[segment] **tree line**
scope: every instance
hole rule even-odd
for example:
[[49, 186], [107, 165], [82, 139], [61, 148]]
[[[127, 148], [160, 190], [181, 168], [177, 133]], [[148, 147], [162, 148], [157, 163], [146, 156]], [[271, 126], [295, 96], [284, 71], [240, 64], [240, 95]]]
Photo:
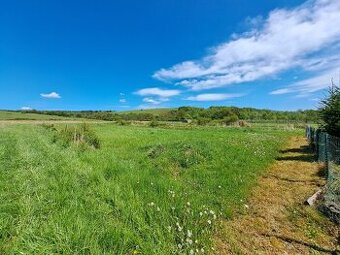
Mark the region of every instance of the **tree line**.
[[291, 121], [302, 122], [311, 122], [315, 123], [319, 121], [320, 117], [318, 111], [314, 110], [282, 111], [278, 111], [262, 109], [230, 107], [214, 106], [207, 108], [202, 108], [185, 106], [155, 113], [149, 110], [139, 110], [128, 112], [102, 111], [46, 111], [30, 110], [25, 112], [60, 116], [78, 118], [82, 118], [102, 120], [113, 121], [149, 121], [153, 120], [160, 121], [180, 121], [185, 122], [196, 121], [199, 125], [213, 121], [220, 121], [228, 124], [239, 120], [252, 121], [268, 121], [287, 122]]

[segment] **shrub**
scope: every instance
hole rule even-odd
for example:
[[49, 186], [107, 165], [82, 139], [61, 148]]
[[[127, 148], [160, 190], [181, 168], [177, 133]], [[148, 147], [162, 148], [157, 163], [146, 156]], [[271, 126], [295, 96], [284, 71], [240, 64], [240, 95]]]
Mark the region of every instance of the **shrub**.
[[118, 119], [117, 124], [123, 126], [131, 124], [129, 123], [131, 122], [122, 119], [120, 120], [119, 121]]
[[152, 120], [151, 122], [150, 120], [149, 126], [152, 127], [158, 127], [159, 126], [159, 122], [156, 120]]
[[208, 118], [200, 117], [202, 118], [198, 118], [197, 123], [199, 125], [203, 125], [201, 126], [206, 125], [212, 120]]
[[234, 114], [229, 114], [231, 115], [226, 116], [222, 119], [222, 123], [226, 125], [229, 125], [236, 122], [238, 120], [238, 116]]

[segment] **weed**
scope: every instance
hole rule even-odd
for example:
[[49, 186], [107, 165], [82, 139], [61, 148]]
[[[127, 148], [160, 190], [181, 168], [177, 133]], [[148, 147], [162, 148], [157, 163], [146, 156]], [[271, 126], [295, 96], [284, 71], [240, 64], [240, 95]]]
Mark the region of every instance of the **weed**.
[[66, 145], [75, 144], [76, 146], [83, 147], [87, 145], [97, 149], [100, 148], [100, 142], [94, 131], [90, 128], [88, 124], [84, 123], [83, 124], [70, 126], [67, 125], [60, 129], [59, 130], [55, 129], [56, 133], [55, 131], [54, 141], [61, 140], [63, 145], [66, 146]]

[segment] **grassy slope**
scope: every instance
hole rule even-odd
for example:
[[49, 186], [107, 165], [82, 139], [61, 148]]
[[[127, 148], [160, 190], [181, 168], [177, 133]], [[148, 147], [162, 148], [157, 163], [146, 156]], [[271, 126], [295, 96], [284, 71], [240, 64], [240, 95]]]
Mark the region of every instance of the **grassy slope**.
[[65, 117], [49, 115], [39, 114], [31, 113], [19, 112], [1, 111], [0, 112], [0, 120], [60, 120], [71, 119]]
[[13, 126], [0, 129], [0, 233], [0, 253], [47, 254], [57, 253], [70, 254], [149, 254], [186, 254], [192, 249], [209, 249], [211, 237], [220, 217], [230, 217], [234, 209], [241, 205], [259, 173], [264, 170], [277, 154], [277, 150], [288, 134], [281, 131], [212, 128], [185, 130], [130, 127], [121, 127], [102, 124], [94, 127], [102, 142], [102, 147], [98, 150], [88, 149], [84, 151], [73, 146], [64, 148], [58, 142], [53, 144], [51, 131], [39, 126]]

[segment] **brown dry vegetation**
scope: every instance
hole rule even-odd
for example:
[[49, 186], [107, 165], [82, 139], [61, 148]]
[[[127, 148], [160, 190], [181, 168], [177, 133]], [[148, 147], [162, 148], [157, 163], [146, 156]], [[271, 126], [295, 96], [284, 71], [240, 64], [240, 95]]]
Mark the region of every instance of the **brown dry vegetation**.
[[216, 238], [216, 254], [339, 254], [339, 227], [333, 224], [318, 212], [315, 208], [304, 205], [305, 200], [326, 183], [323, 174], [323, 166], [315, 162], [313, 156], [308, 150], [307, 143], [303, 137], [292, 137], [287, 147], [265, 175], [258, 182], [244, 208], [235, 219], [223, 222], [221, 231]]

